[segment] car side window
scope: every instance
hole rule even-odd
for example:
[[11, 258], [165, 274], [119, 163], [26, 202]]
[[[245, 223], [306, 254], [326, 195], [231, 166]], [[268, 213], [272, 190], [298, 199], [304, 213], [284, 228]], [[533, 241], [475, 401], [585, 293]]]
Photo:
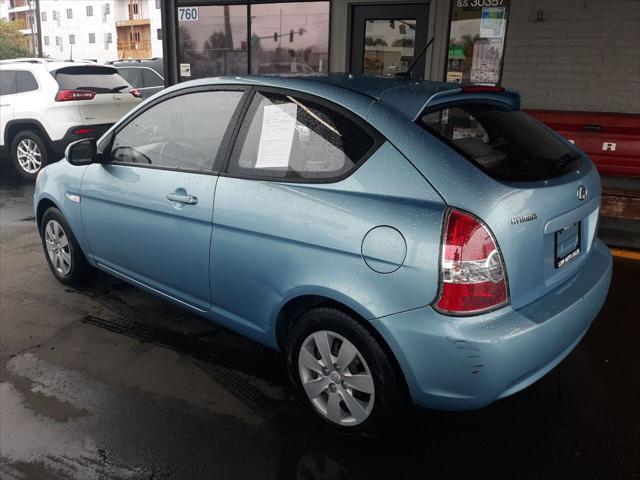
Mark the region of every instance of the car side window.
[[111, 160], [116, 163], [135, 164], [210, 172], [218, 155], [225, 154], [220, 148], [243, 95], [243, 91], [206, 91], [189, 93], [170, 98], [149, 108], [132, 120], [116, 133], [111, 150]]
[[228, 169], [229, 173], [249, 176], [293, 180], [324, 180], [328, 181], [347, 175], [368, 154], [376, 143], [374, 137], [359, 124], [335, 109], [305, 98], [275, 93], [257, 92], [252, 101], [240, 131]]
[[164, 82], [162, 78], [153, 70], [145, 67], [142, 71], [142, 77], [143, 83], [145, 88], [155, 87], [159, 87], [164, 86]]
[[16, 78], [16, 71], [12, 70], [0, 70], [0, 95], [9, 95], [17, 93]]
[[136, 68], [121, 68], [117, 71], [129, 84], [136, 88], [141, 88], [143, 85], [140, 70], [142, 69]]
[[16, 79], [17, 93], [21, 93], [38, 90], [39, 86], [34, 76], [31, 72], [25, 71], [16, 71]]

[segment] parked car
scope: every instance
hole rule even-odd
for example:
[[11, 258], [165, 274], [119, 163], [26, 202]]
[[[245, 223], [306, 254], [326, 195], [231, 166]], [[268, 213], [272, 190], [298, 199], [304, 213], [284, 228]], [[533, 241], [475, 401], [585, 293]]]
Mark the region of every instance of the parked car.
[[288, 373], [301, 395], [318, 417], [336, 428], [348, 431], [375, 431], [387, 423], [399, 422], [408, 398], [421, 407], [455, 410], [478, 408], [523, 389], [550, 371], [576, 346], [603, 305], [611, 278], [612, 262], [609, 250], [596, 236], [600, 195], [599, 176], [591, 161], [575, 147], [520, 110], [520, 96], [509, 90], [387, 78], [338, 76], [292, 78], [248, 76], [191, 81], [170, 88], [131, 112], [97, 142], [84, 140], [68, 147], [66, 162], [45, 167], [36, 183], [35, 208], [45, 256], [53, 275], [63, 284], [79, 284], [93, 266], [286, 354]]
[[114, 66], [118, 71], [119, 74], [140, 92], [143, 98], [147, 98], [160, 91], [164, 88], [164, 67], [162, 59], [155, 58], [147, 60], [127, 60], [111, 62], [109, 64]]
[[66, 146], [76, 140], [91, 137], [98, 138], [136, 104], [140, 102], [140, 94], [118, 74], [114, 68], [87, 63], [53, 61], [44, 59], [15, 59], [0, 62], [0, 149], [5, 153], [9, 153], [16, 169], [24, 179], [33, 180], [44, 165], [63, 156]]

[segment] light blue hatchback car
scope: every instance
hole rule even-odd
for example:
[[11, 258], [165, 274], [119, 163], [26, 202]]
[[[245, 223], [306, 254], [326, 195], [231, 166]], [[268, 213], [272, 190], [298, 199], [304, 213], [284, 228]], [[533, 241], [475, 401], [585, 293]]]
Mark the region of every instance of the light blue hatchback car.
[[290, 378], [313, 411], [328, 424], [346, 431], [375, 431], [399, 415], [407, 398], [422, 407], [457, 410], [478, 408], [523, 389], [550, 371], [576, 346], [605, 302], [612, 271], [611, 253], [596, 236], [600, 199], [600, 179], [589, 157], [522, 111], [518, 94], [501, 88], [412, 81], [404, 79], [334, 75], [290, 78], [260, 77], [213, 78], [183, 83], [150, 98], [111, 128], [99, 141], [84, 140], [67, 147], [66, 160], [47, 166], [38, 176], [35, 197], [36, 214], [47, 262], [58, 281], [76, 285], [93, 266], [286, 354]]

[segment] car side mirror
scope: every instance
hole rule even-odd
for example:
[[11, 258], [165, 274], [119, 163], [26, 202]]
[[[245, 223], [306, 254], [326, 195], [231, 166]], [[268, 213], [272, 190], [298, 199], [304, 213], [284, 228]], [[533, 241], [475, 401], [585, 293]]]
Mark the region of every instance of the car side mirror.
[[82, 139], [74, 142], [68, 145], [65, 151], [65, 158], [70, 164], [78, 166], [87, 165], [97, 161], [98, 157], [96, 150], [96, 143], [95, 139]]

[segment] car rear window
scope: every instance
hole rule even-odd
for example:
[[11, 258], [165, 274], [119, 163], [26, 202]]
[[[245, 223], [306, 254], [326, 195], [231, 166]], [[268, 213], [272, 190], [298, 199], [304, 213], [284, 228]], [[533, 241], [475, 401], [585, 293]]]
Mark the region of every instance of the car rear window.
[[99, 66], [76, 66], [62, 68], [52, 72], [61, 90], [88, 90], [97, 93], [112, 93], [125, 90], [132, 86], [120, 76], [115, 68]]
[[443, 107], [425, 112], [419, 119], [420, 124], [428, 131], [436, 135], [493, 178], [508, 181], [532, 181], [548, 179], [563, 175], [578, 168], [580, 164], [580, 156], [545, 126], [521, 110], [515, 110], [493, 103], [464, 103]]

